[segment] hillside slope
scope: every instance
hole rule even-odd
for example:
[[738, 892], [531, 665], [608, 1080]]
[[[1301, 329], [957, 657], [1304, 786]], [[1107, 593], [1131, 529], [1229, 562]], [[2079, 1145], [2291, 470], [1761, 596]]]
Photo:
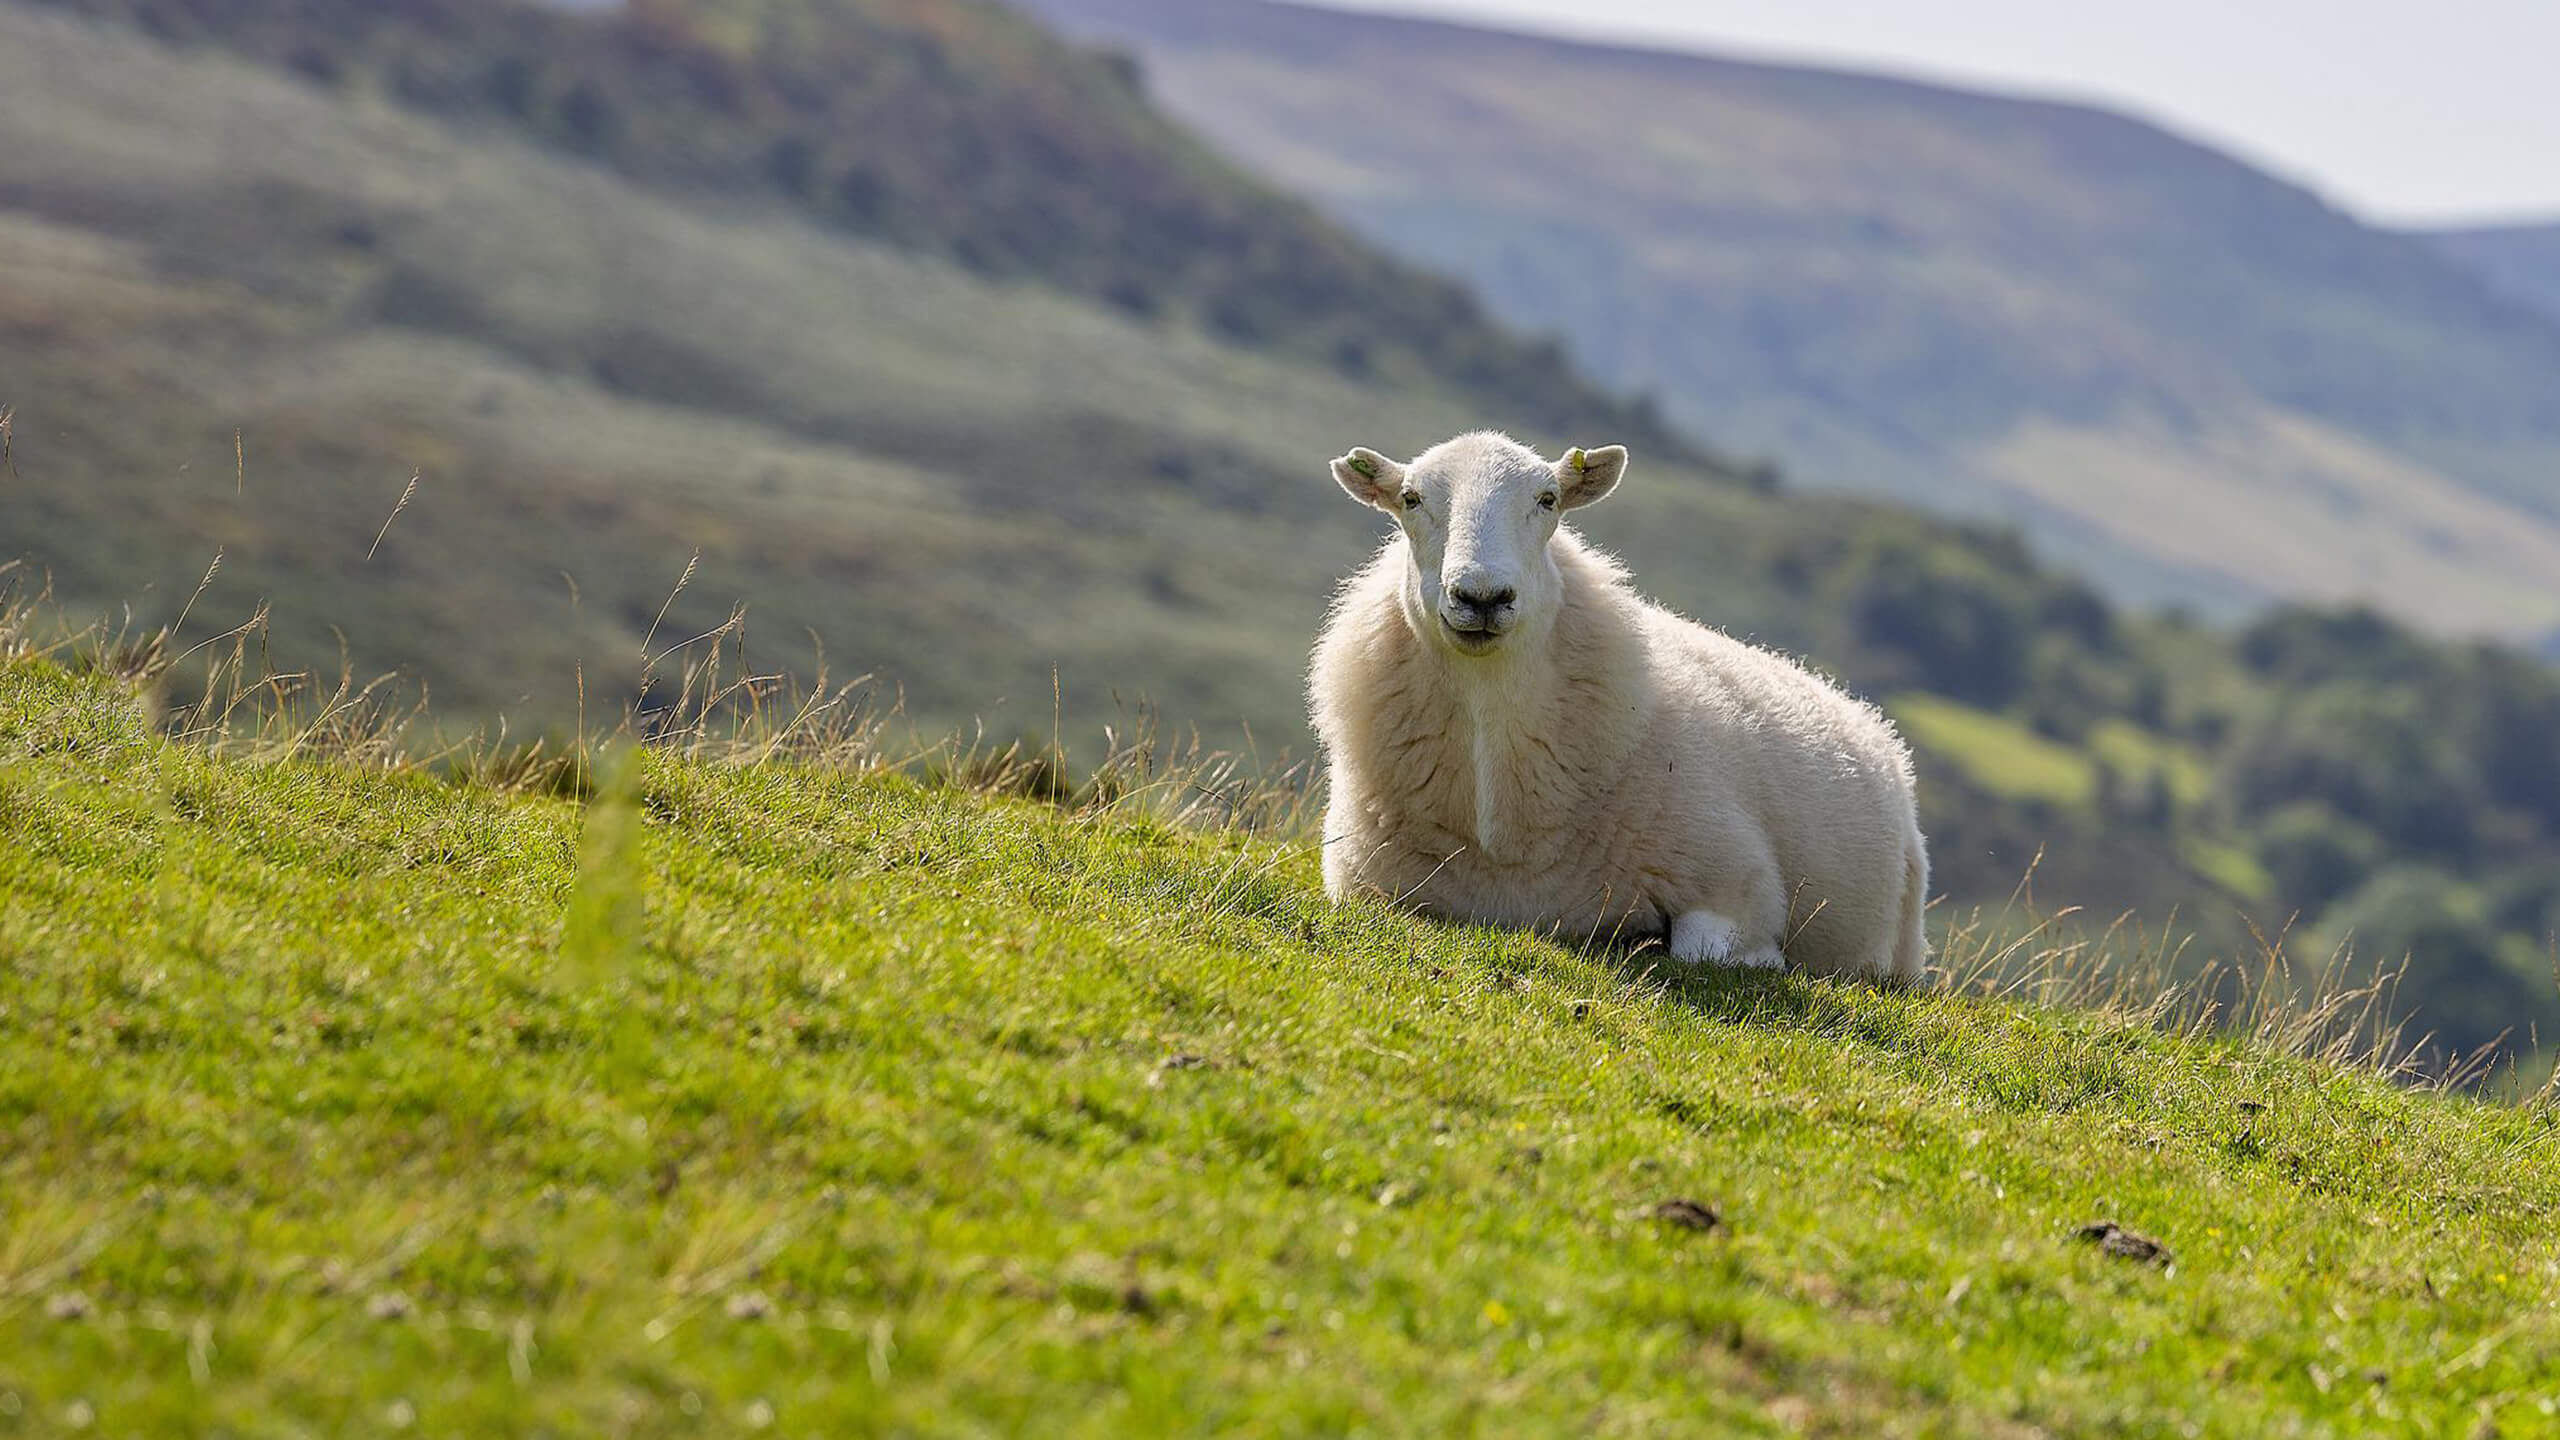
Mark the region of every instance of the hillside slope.
[[[1135, 733], [1141, 704], [1263, 758], [1303, 758], [1302, 659], [1332, 585], [1376, 544], [1379, 522], [1342, 499], [1321, 462], [1354, 441], [1406, 453], [1461, 429], [1518, 418], [1455, 380], [1356, 378], [1329, 364], [865, 237], [774, 197], [641, 182], [483, 113], [439, 118], [380, 93], [22, 5], [0, 4], [0, 409], [15, 408], [12, 466], [0, 479], [1, 582], [145, 635], [186, 615], [173, 649], [203, 646], [255, 613], [248, 664], [362, 679], [393, 669], [430, 691], [437, 723], [555, 734], [668, 702], [684, 664], [742, 603], [746, 629], [724, 635], [728, 671], [865, 674], [929, 736], [982, 719], [995, 743]], [[2366, 617], [2277, 616], [2244, 638], [2123, 616], [2008, 538], [1840, 497], [1770, 496], [1639, 442], [1637, 472], [1586, 527], [1631, 562], [1646, 593], [1733, 631], [1808, 655], [1891, 707], [1922, 748], [1922, 800], [1941, 884], [1959, 903], [2000, 902], [2033, 866], [2041, 900], [2200, 931], [2196, 959], [2253, 954], [2252, 923], [2316, 961], [2352, 932], [2370, 958], [2418, 957], [2407, 999], [2454, 1049], [2560, 1031], [2545, 953], [2560, 914], [2559, 681], [2501, 656], [2427, 644]], [[1579, 428], [1531, 435], [1549, 447], [1628, 436]]]
[[1028, 279], [1138, 315], [1182, 320], [1229, 341], [1291, 353], [1352, 376], [1388, 384], [1428, 381], [1498, 404], [1528, 423], [1633, 429], [1658, 450], [1670, 436], [1574, 375], [1555, 348], [1502, 333], [1458, 285], [1391, 259], [1212, 156], [1135, 93], [1124, 70], [1071, 49], [991, 0], [648, 0], [584, 16], [533, 0], [25, 0], [129, 26], [183, 49], [217, 48], [283, 69], [336, 94], [385, 96], [412, 110], [490, 125], [647, 183], [681, 189], [699, 199], [763, 199], [833, 228], [954, 261], [980, 276]]
[[[203, 642], [266, 606], [273, 653], [284, 668], [397, 670], [427, 687], [448, 721], [508, 716], [520, 733], [615, 715], [635, 694], [643, 654], [716, 628], [743, 601], [751, 664], [878, 676], [927, 732], [984, 718], [1001, 738], [1131, 726], [1140, 698], [1220, 738], [1303, 754], [1302, 660], [1333, 584], [1374, 545], [1379, 527], [1325, 478], [1322, 461], [1356, 441], [1404, 453], [1504, 416], [1475, 396], [1422, 384], [1382, 385], [818, 227], [765, 206], [673, 196], [517, 142], [116, 28], [4, 4], [0, 13], [0, 401], [17, 412], [0, 547], [79, 615], [132, 609], [143, 629], [188, 615], [181, 646]], [[2006, 704], [2040, 645], [2118, 648], [2109, 620], [2080, 586], [2035, 571], [2011, 545], [1852, 505], [1772, 501], [1716, 472], [1640, 449], [1638, 476], [1589, 522], [1667, 602], [1846, 667], [1879, 693], [1926, 683]], [[2166, 909], [2195, 892], [2172, 847], [2090, 821], [2053, 879], [2108, 879], [2115, 900]], [[1999, 830], [1950, 875], [2004, 894], [2043, 841], [2083, 828], [2071, 815], [2031, 822], [1951, 780], [1948, 820]], [[1533, 436], [1553, 447], [1602, 437], [1567, 431]]]
[[2420, 238], [2479, 274], [2486, 283], [2512, 299], [2529, 304], [2560, 321], [2560, 224], [2529, 224], [2419, 232]]
[[2534, 637], [2560, 624], [2560, 323], [2503, 300], [2415, 240], [2367, 229], [2307, 194], [2140, 122], [2082, 107], [1991, 97], [1869, 77], [1593, 46], [1248, 0], [1023, 0], [1025, 8], [1093, 41], [1126, 45], [1141, 55], [1151, 93], [1233, 153], [1397, 250], [1468, 277], [1511, 320], [1555, 333], [1605, 381], [1655, 390], [1670, 413], [1743, 450], [1782, 456], [1797, 480], [2023, 520], [2046, 550], [2110, 581], [2117, 594], [2224, 610], [2264, 596], [2365, 600], [2438, 629]]
[[[270, 600], [287, 662], [334, 665], [342, 632], [361, 671], [402, 668], [433, 688], [446, 712], [553, 724], [574, 714], [581, 663], [597, 707], [623, 704], [653, 622], [661, 645], [716, 626], [734, 599], [751, 600], [761, 656], [809, 668], [813, 631], [842, 675], [875, 669], [908, 688], [920, 718], [939, 725], [1012, 699], [1000, 723], [1048, 731], [1053, 664], [1093, 689], [1069, 698], [1079, 724], [1108, 714], [1114, 686], [1206, 724], [1295, 728], [1296, 664], [1328, 589], [1372, 529], [1324, 480], [1321, 460], [1354, 440], [1411, 448], [1497, 417], [1501, 406], [1451, 384], [1372, 381], [818, 226], [789, 209], [650, 189], [544, 149], [119, 28], [0, 5], [0, 397], [15, 413], [15, 462], [0, 540], [79, 611], [137, 604], [147, 624], [172, 619], [217, 553], [222, 569], [193, 612], [200, 639]], [[1715, 474], [1655, 456], [1657, 520], [1720, 503]], [[656, 614], [697, 548], [703, 568], [662, 623]], [[422, 473], [415, 499], [375, 543], [412, 473]]]
[[[590, 808], [324, 763], [217, 760], [158, 739], [120, 686], [19, 661], [0, 673], [0, 962], [0, 1392], [11, 1424], [113, 1433], [236, 1430], [1135, 1434], [1180, 1430], [1832, 1434], [2539, 1432], [2560, 1354], [2557, 1113], [2417, 1094], [2245, 1045], [2168, 1039], [2129, 1019], [1767, 977], [1707, 976], [1322, 901], [1306, 848], [986, 799], [854, 771], [645, 758]], [[2072, 1236], [2108, 1218], [2168, 1244], [2168, 1269], [2110, 1255]]]

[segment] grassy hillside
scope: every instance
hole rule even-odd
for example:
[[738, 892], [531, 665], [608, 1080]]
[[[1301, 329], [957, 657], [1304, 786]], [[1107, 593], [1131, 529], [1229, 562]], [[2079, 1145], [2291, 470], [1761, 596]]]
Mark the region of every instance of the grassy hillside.
[[[140, 603], [147, 621], [172, 618], [217, 552], [225, 563], [195, 614], [228, 626], [271, 599], [283, 654], [328, 665], [343, 633], [360, 669], [408, 668], [458, 712], [552, 722], [571, 714], [578, 663], [619, 702], [660, 605], [697, 548], [704, 566], [664, 626], [691, 635], [749, 599], [768, 655], [808, 667], [813, 631], [842, 672], [884, 671], [937, 723], [989, 706], [1001, 724], [1047, 729], [1051, 665], [1087, 678], [1078, 719], [1108, 715], [1114, 688], [1208, 725], [1295, 729], [1294, 660], [1330, 587], [1372, 528], [1330, 491], [1320, 461], [1355, 441], [1414, 449], [1474, 424], [1512, 423], [1555, 445], [1648, 426], [1562, 381], [1526, 380], [1542, 399], [1518, 401], [1506, 381], [1400, 362], [1363, 377], [1197, 324], [967, 267], [923, 244], [893, 249], [772, 197], [640, 184], [539, 145], [537, 127], [441, 122], [379, 93], [9, 3], [0, 24], [0, 396], [14, 409], [18, 471], [0, 539], [80, 609]], [[1653, 529], [1707, 536], [1737, 529], [1724, 475], [1656, 434]], [[321, 19], [390, 24], [408, 8], [340, 5], [247, 36], [336, 35]], [[1396, 303], [1360, 300], [1385, 354], [1412, 339]], [[373, 560], [361, 560], [410, 477], [419, 493]], [[521, 24], [589, 38], [587, 23], [528, 9]], [[1201, 177], [1202, 205], [1249, 186], [1215, 170]], [[1350, 242], [1300, 216], [1309, 253]], [[1422, 296], [1392, 266], [1360, 283]], [[965, 31], [947, 42], [963, 58], [996, 43]], [[1578, 420], [1572, 431], [1525, 427], [1542, 413]]]
[[[0, 540], [79, 615], [133, 607], [144, 629], [188, 616], [181, 649], [268, 609], [263, 637], [283, 668], [398, 670], [428, 688], [449, 721], [505, 714], [522, 734], [632, 701], [647, 634], [658, 649], [715, 628], [744, 601], [750, 663], [814, 668], [813, 634], [838, 679], [873, 671], [928, 730], [984, 717], [1000, 736], [1051, 733], [1055, 674], [1070, 734], [1130, 723], [1140, 696], [1231, 741], [1303, 754], [1300, 661], [1331, 587], [1374, 543], [1378, 528], [1324, 477], [1321, 460], [1356, 440], [1405, 452], [1506, 415], [1453, 390], [1374, 384], [821, 229], [765, 207], [709, 208], [513, 142], [111, 27], [0, 5], [0, 240], [0, 393], [17, 413]], [[1737, 630], [1817, 653], [1882, 691], [1985, 671], [2003, 704], [2035, 646], [2106, 642], [2085, 590], [2028, 568], [2013, 547], [1854, 505], [1776, 501], [1646, 450], [1637, 482], [1592, 517], [1596, 537], [1627, 552], [1654, 593]], [[2141, 900], [2164, 910], [2188, 885], [2157, 845], [2060, 844], [2054, 879], [2142, 877]], [[2040, 843], [2079, 825], [2013, 823], [1950, 876], [2004, 894]], [[1914, 617], [1936, 597], [1951, 617], [1935, 631]], [[417, 492], [383, 532], [413, 473]]]
[[2536, 307], [2548, 315], [2560, 319], [2560, 224], [2524, 224], [2423, 232], [2420, 238], [2479, 274], [2491, 286], [2511, 298]]
[[955, 261], [981, 276], [1032, 279], [1139, 316], [1186, 321], [1230, 341], [1289, 352], [1343, 374], [1388, 385], [1423, 381], [1466, 392], [1541, 425], [1629, 428], [1662, 449], [1669, 433], [1581, 380], [1553, 346], [1522, 341], [1492, 326], [1459, 286], [1391, 259], [1219, 161], [1141, 99], [1123, 69], [1069, 48], [990, 0], [655, 0], [587, 15], [528, 0], [27, 0], [42, 6], [124, 23], [177, 46], [219, 48], [279, 67], [330, 93], [381, 96], [426, 113], [492, 126], [629, 176], [710, 199], [762, 199], [838, 229]]
[[[170, 50], [137, 33], [6, 5], [0, 19], [0, 392], [18, 416], [6, 544], [83, 611], [137, 602], [147, 622], [171, 620], [217, 552], [224, 565], [194, 612], [198, 639], [270, 602], [287, 663], [334, 664], [343, 630], [360, 669], [406, 668], [448, 711], [554, 723], [574, 713], [578, 665], [607, 709], [627, 697], [645, 634], [697, 548], [702, 567], [660, 628], [660, 644], [716, 626], [736, 600], [752, 601], [757, 653], [808, 668], [813, 630], [842, 675], [881, 669], [937, 724], [988, 706], [999, 723], [1047, 731], [1052, 663], [1086, 679], [1078, 721], [1106, 714], [1112, 686], [1210, 723], [1292, 724], [1297, 707], [1287, 661], [1369, 528], [1324, 482], [1320, 461], [1359, 435], [1412, 447], [1490, 417], [1491, 406], [1446, 387], [1371, 384], [918, 254], [849, 239], [770, 206], [720, 205], [644, 188], [499, 135], [458, 129], [214, 54]], [[1659, 492], [1713, 507], [1711, 476], [1664, 469]], [[369, 560], [377, 531], [417, 472], [418, 494]], [[1308, 533], [1304, 548], [1258, 543], [1274, 527]]]
[[2228, 610], [2266, 596], [2367, 601], [2438, 629], [2537, 637], [2560, 625], [2560, 322], [2501, 298], [2418, 241], [2369, 229], [2301, 191], [2138, 121], [2081, 107], [1992, 97], [1854, 75], [1584, 45], [1245, 0], [1022, 0], [1026, 10], [1141, 55], [1151, 93], [1237, 156], [1399, 251], [1469, 278], [1511, 320], [1555, 332], [1604, 381], [1656, 391], [1669, 412], [1747, 451], [1779, 455], [1800, 481], [2023, 520], [2045, 549], [2105, 579], [2118, 594]]
[[[2441, 1098], [2247, 1044], [2167, 1036], [2128, 1016], [1773, 978], [1663, 974], [1653, 961], [1325, 904], [1302, 846], [1166, 827], [1142, 801], [1083, 814], [921, 786], [858, 761], [630, 759], [589, 806], [318, 759], [220, 758], [160, 740], [121, 684], [19, 660], [0, 673], [0, 799], [17, 842], [0, 854], [0, 1184], [0, 1429], [186, 1433], [244, 1428], [1117, 1434], [1180, 1429], [1818, 1433], [2317, 1433], [2547, 1427], [2560, 1342], [2554, 1110]], [[2167, 1265], [2117, 1257], [2074, 1236], [2107, 1219], [2167, 1245]]]
[[[717, 630], [735, 668], [872, 675], [925, 731], [984, 720], [997, 742], [1137, 730], [1141, 697], [1222, 744], [1302, 758], [1301, 661], [1329, 590], [1379, 533], [1323, 476], [1321, 459], [1356, 441], [1406, 453], [1463, 428], [1519, 418], [1456, 381], [1357, 379], [1305, 357], [864, 237], [801, 206], [620, 174], [483, 113], [436, 116], [393, 95], [21, 5], [0, 4], [0, 407], [14, 407], [13, 467], [0, 480], [0, 588], [41, 587], [79, 618], [131, 610], [137, 635], [181, 619], [173, 650], [205, 645], [255, 615], [248, 656], [286, 671], [400, 673], [449, 726], [504, 723], [515, 738], [665, 704], [686, 657], [643, 659]], [[2546, 949], [2560, 921], [2560, 799], [2548, 790], [2560, 689], [2547, 673], [2352, 620], [2280, 616], [2263, 644], [2121, 614], [2002, 534], [1958, 529], [1875, 504], [1761, 494], [1717, 468], [1640, 448], [1637, 477], [1588, 521], [1658, 598], [1733, 630], [1810, 656], [1902, 714], [1923, 747], [1923, 803], [1942, 885], [1960, 902], [1998, 901], [2034, 866], [2039, 899], [2200, 932], [2199, 956], [2249, 952], [2252, 923], [2316, 960], [2352, 933], [2367, 964], [2416, 955], [2407, 999], [2453, 1050], [2560, 1029]], [[1603, 439], [1579, 430], [1533, 434], [1549, 446]]]

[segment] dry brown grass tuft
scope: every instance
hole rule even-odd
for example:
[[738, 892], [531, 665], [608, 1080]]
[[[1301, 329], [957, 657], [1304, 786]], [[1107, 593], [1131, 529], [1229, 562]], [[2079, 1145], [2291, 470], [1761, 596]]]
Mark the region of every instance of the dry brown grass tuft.
[[2269, 937], [2251, 927], [2257, 953], [2243, 957], [2194, 957], [2174, 918], [2154, 930], [2127, 913], [2095, 928], [2076, 907], [2040, 913], [2024, 897], [2031, 891], [2033, 868], [2004, 906], [1978, 909], [1947, 924], [1937, 964], [1944, 985], [1950, 992], [2108, 1015], [2191, 1039], [2218, 1035], [2319, 1065], [2373, 1075], [2396, 1084], [2443, 1090], [2480, 1087], [2504, 1052], [2503, 1040], [2466, 1052], [2446, 1051], [2397, 1001], [2409, 962], [2376, 963], [2343, 944], [2317, 962], [2305, 962], [2289, 951], [2287, 933]]

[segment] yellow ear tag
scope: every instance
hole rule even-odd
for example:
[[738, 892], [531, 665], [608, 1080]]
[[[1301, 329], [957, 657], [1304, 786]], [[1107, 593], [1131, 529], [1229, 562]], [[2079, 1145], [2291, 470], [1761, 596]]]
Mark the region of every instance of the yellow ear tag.
[[1579, 447], [1570, 452], [1569, 459], [1575, 469], [1579, 472], [1587, 472], [1589, 468], [1589, 462], [1586, 453]]

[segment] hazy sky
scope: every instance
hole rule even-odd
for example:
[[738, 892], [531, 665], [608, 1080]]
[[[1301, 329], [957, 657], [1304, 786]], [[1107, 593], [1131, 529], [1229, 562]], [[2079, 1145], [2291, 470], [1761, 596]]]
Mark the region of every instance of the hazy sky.
[[1586, 34], [1672, 40], [1715, 53], [1817, 62], [2009, 90], [2090, 99], [2135, 112], [2312, 186], [2336, 202], [2376, 220], [2560, 219], [2560, 0], [1915, 0], [1325, 0], [1349, 8], [1473, 16]]

